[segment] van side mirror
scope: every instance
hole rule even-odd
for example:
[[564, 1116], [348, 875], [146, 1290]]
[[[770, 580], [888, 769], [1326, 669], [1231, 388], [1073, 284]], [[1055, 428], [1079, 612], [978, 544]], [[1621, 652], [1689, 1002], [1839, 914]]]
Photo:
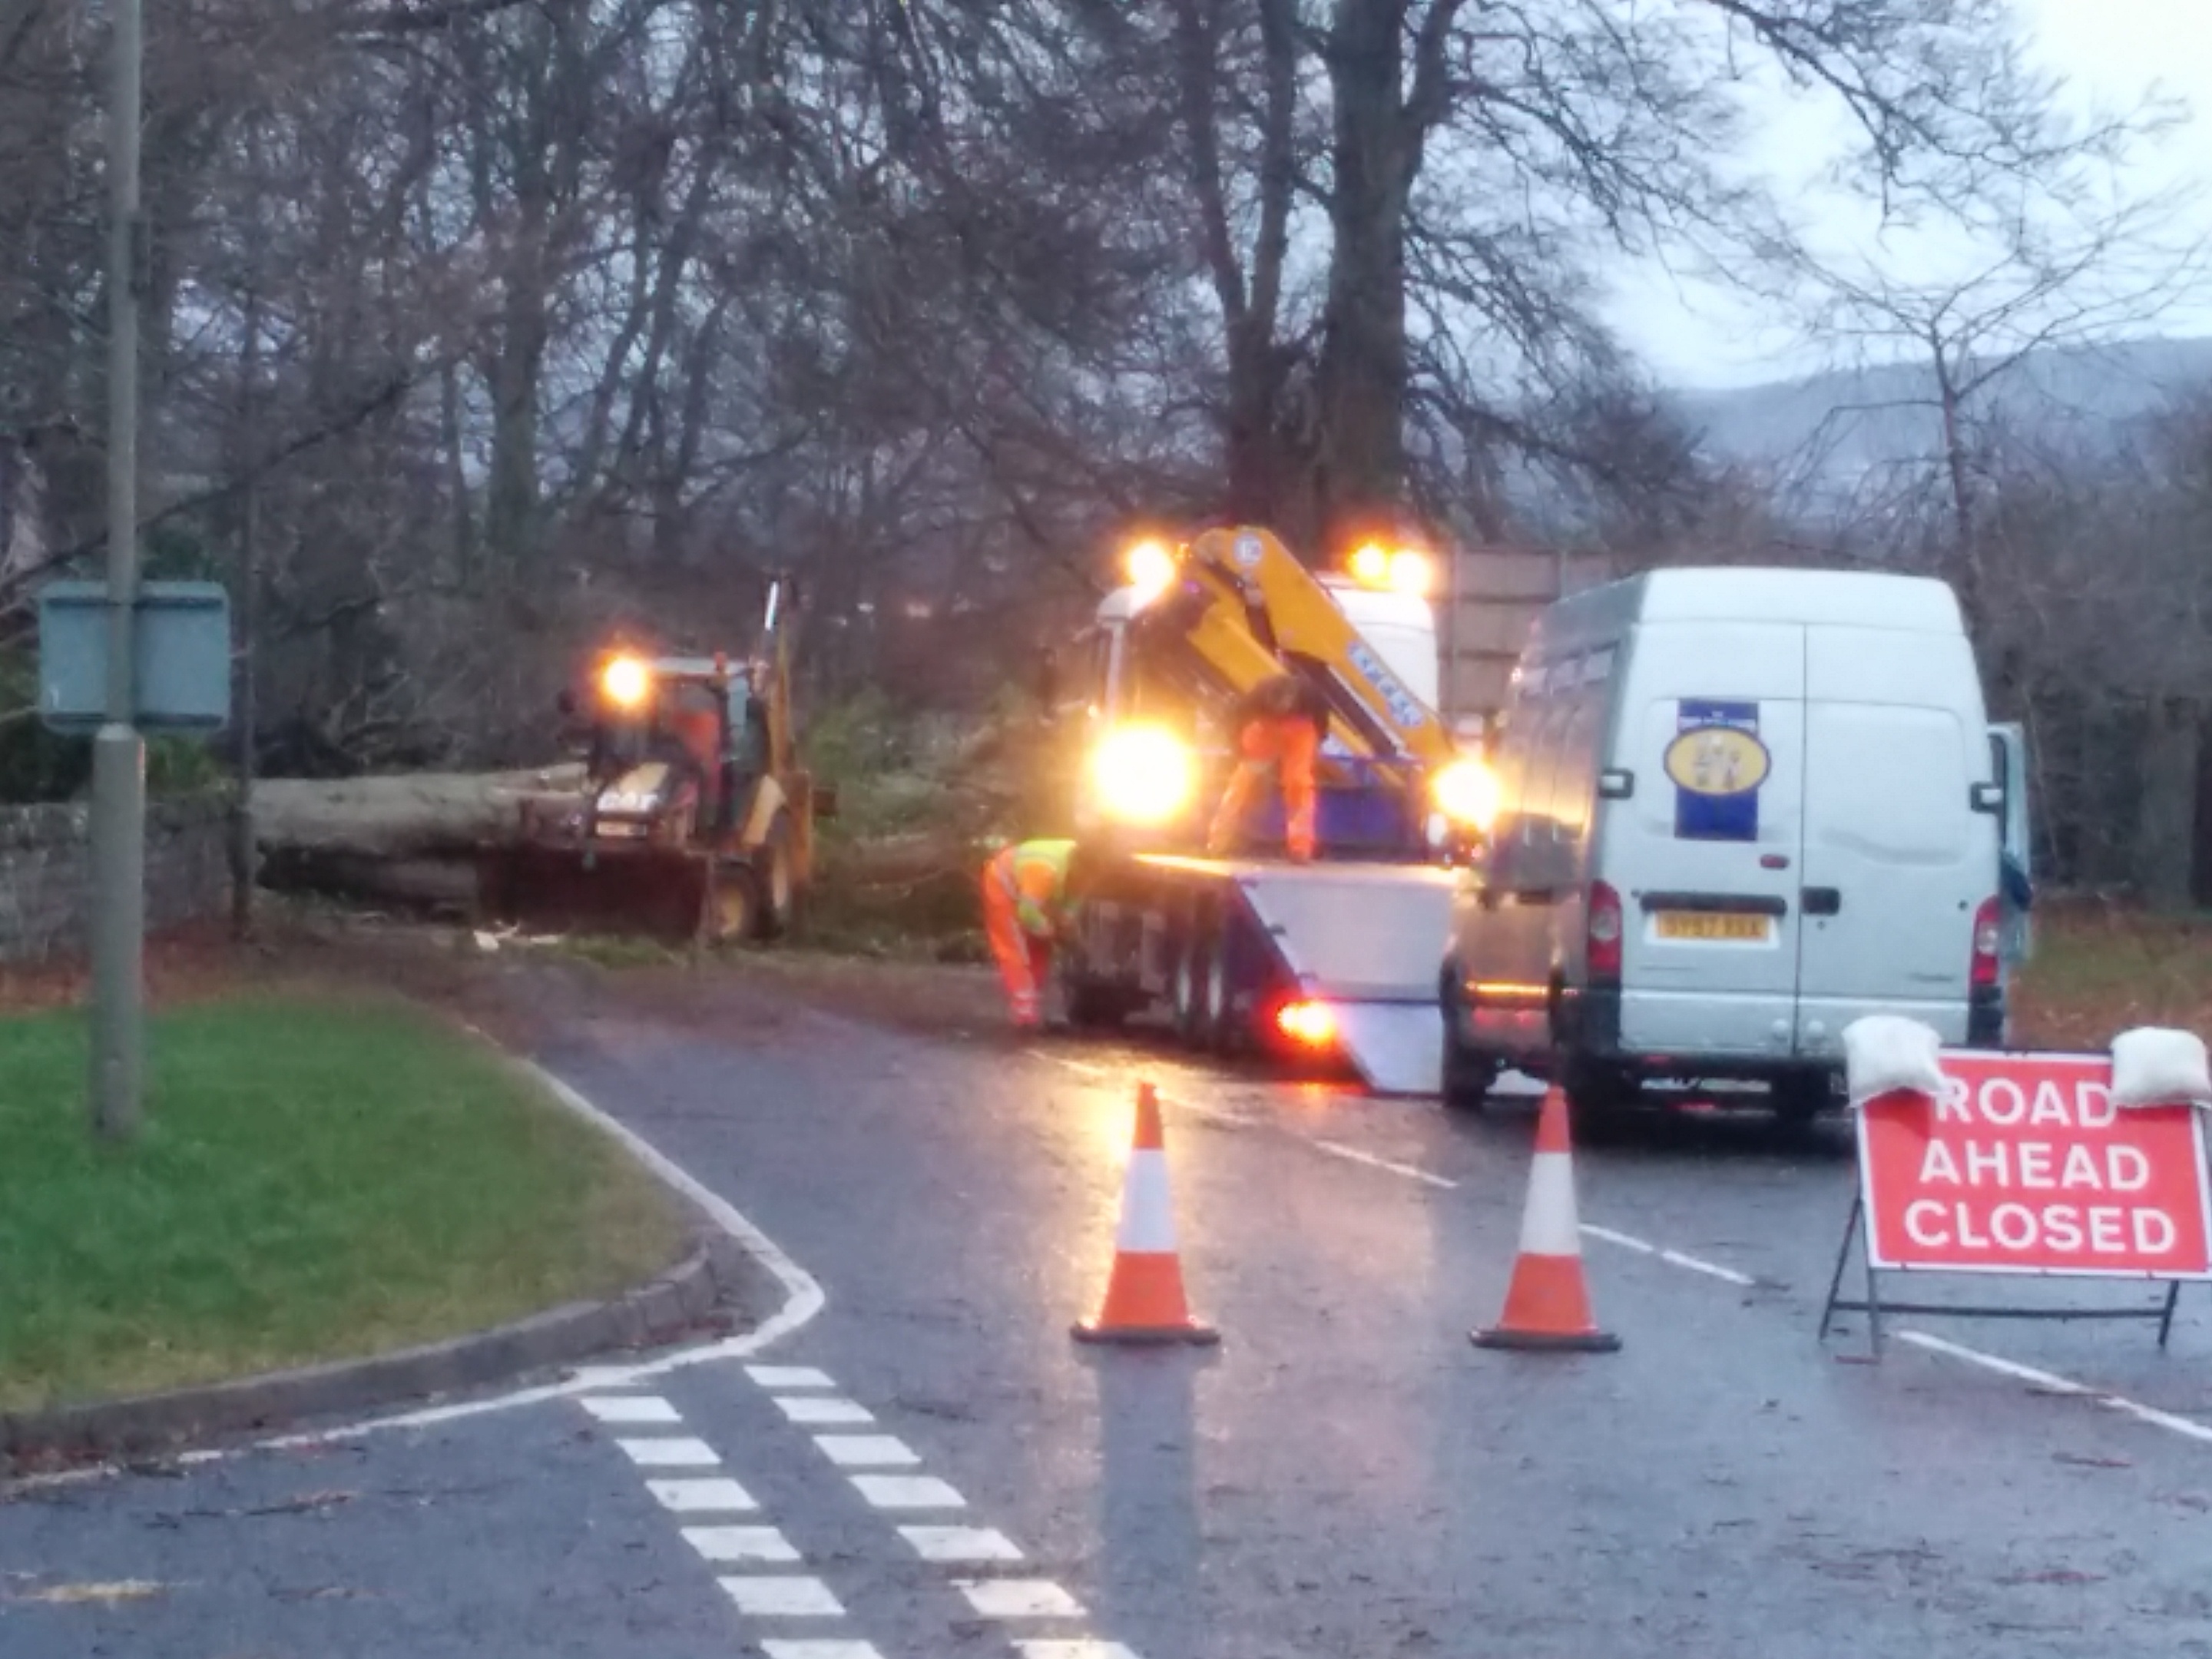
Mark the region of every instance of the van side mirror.
[[2004, 787], [1996, 783], [1976, 783], [1971, 787], [1970, 799], [1972, 810], [1978, 812], [1994, 815], [2002, 813], [2006, 799]]

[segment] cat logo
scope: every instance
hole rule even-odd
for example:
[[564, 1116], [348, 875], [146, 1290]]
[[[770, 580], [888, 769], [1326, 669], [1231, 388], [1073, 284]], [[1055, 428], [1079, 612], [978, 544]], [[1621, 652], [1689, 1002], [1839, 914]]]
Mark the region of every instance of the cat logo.
[[1237, 536], [1233, 543], [1232, 556], [1239, 568], [1249, 570], [1256, 568], [1261, 562], [1265, 551], [1260, 536], [1247, 531]]
[[1757, 736], [1737, 726], [1717, 724], [1693, 726], [1676, 735], [1665, 751], [1663, 763], [1666, 775], [1680, 790], [1699, 797], [1724, 798], [1747, 794], [1758, 789], [1771, 772], [1771, 760], [1768, 750]]

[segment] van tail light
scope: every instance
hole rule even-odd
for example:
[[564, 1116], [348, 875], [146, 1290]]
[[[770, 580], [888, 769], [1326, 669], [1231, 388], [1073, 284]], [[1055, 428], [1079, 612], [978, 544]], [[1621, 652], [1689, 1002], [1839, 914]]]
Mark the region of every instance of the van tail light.
[[2000, 975], [2001, 915], [1998, 898], [1985, 899], [1976, 912], [1972, 935], [1970, 984], [1976, 988], [1991, 988], [1998, 985]]
[[1586, 933], [1587, 973], [1591, 980], [1618, 981], [1622, 974], [1624, 921], [1620, 895], [1609, 884], [1601, 881], [1590, 884]]

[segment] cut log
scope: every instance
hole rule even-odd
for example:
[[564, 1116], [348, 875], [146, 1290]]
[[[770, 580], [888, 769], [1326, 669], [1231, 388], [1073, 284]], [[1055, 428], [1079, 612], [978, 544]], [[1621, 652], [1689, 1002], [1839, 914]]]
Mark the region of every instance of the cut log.
[[585, 769], [573, 764], [535, 771], [493, 774], [410, 774], [335, 781], [266, 779], [254, 787], [252, 807], [257, 840], [266, 854], [344, 855], [358, 860], [465, 855], [512, 839], [520, 802], [526, 794], [580, 788]]

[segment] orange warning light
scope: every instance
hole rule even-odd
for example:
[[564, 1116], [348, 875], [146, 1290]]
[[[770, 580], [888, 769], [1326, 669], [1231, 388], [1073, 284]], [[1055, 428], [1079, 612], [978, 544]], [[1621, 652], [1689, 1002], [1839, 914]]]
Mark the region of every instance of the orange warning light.
[[1286, 1004], [1276, 1013], [1276, 1028], [1288, 1039], [1311, 1048], [1325, 1046], [1335, 1039], [1337, 1026], [1332, 1009], [1324, 1002], [1301, 1000]]

